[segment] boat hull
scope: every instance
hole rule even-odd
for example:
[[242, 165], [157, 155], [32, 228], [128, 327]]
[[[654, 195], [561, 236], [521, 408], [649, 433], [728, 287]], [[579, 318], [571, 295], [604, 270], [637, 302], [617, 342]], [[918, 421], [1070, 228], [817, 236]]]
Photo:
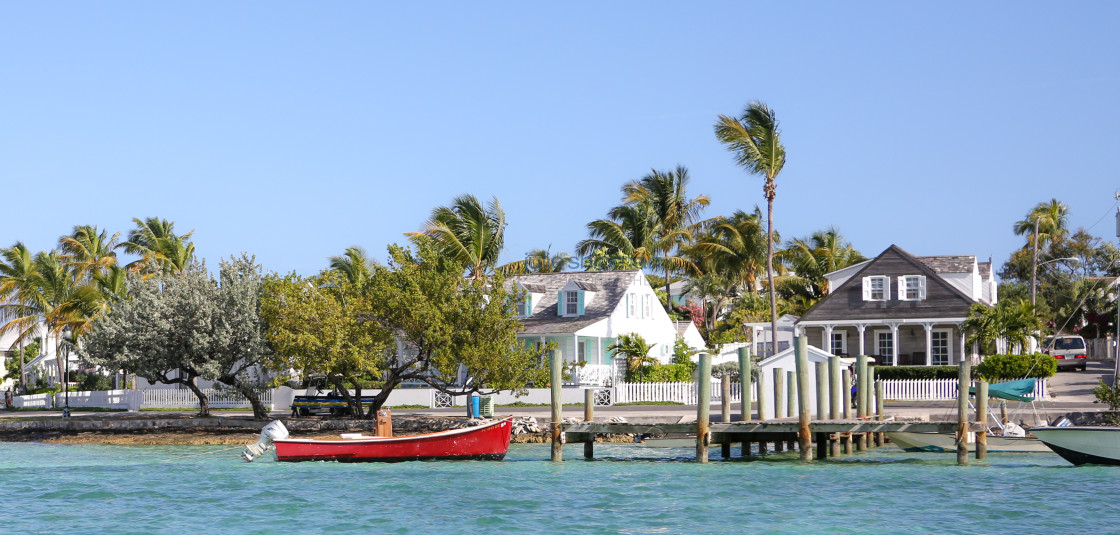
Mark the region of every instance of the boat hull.
[[1094, 464], [1105, 465], [1120, 465], [1120, 427], [1108, 426], [1067, 426], [1061, 427], [1036, 428], [1031, 430], [1040, 440], [1056, 453], [1074, 465]]
[[[956, 440], [955, 436], [950, 434], [899, 432], [886, 433], [893, 443], [905, 451], [912, 452], [927, 452], [948, 453], [957, 451]], [[987, 439], [988, 453], [1013, 453], [1046, 452], [1051, 451], [1038, 438], [1030, 437], [1013, 437], [993, 436], [989, 435]], [[966, 443], [969, 451], [975, 451], [975, 444], [972, 440]]]
[[512, 432], [512, 418], [507, 418], [490, 424], [421, 435], [388, 438], [374, 437], [333, 440], [285, 439], [275, 441], [277, 461], [285, 462], [314, 461], [359, 462], [397, 462], [427, 460], [502, 460], [507, 453]]

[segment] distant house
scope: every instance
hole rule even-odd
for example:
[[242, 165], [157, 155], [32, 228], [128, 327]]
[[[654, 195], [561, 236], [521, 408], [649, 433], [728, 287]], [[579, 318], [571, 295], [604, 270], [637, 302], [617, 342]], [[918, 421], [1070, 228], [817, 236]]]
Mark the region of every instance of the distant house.
[[[24, 364], [29, 376], [29, 382], [34, 382], [36, 377], [41, 377], [50, 385], [58, 384], [59, 370], [59, 360], [56, 354], [56, 345], [54, 337], [48, 335], [48, 330], [45, 323], [40, 322], [34, 329], [32, 339], [38, 338], [44, 342], [40, 344], [40, 350], [38, 354], [24, 354]], [[17, 336], [15, 332], [8, 332], [0, 337], [0, 389], [7, 389], [18, 377], [5, 377], [6, 363], [9, 359], [18, 361], [20, 346], [16, 340]], [[76, 369], [79, 361], [75, 352], [70, 352], [67, 358], [71, 370]], [[30, 342], [25, 340], [25, 345]]]
[[966, 337], [962, 328], [972, 304], [994, 305], [996, 301], [996, 284], [992, 276], [991, 262], [980, 262], [972, 255], [916, 257], [893, 244], [874, 259], [827, 274], [830, 293], [804, 314], [796, 323], [798, 330], [807, 336], [810, 344], [837, 356], [872, 355], [882, 365], [953, 365], [976, 352], [966, 349]]
[[784, 351], [792, 347], [796, 331], [796, 323], [800, 317], [787, 314], [778, 317], [777, 325], [778, 327], [777, 350], [774, 349], [774, 338], [771, 333], [772, 325], [769, 321], [763, 322], [745, 323], [744, 327], [752, 332], [753, 349], [754, 355], [765, 358]]
[[[785, 417], [785, 414], [775, 416], [774, 388], [775, 382], [773, 378], [774, 370], [780, 370], [788, 384], [788, 372], [796, 371], [796, 356], [794, 348], [791, 347], [781, 351], [777, 354], [764, 359], [758, 363], [759, 373], [766, 377], [768, 388], [761, 394], [768, 401], [766, 418]], [[851, 367], [855, 363], [855, 359], [836, 357], [826, 351], [810, 345], [807, 349], [808, 360], [811, 370], [815, 370], [816, 363], [821, 362], [827, 363], [830, 359], [839, 358], [841, 368]], [[808, 375], [808, 381], [809, 407], [816, 407], [816, 373], [811, 371]]]
[[[581, 373], [592, 382], [602, 382], [612, 377], [626, 362], [616, 362], [608, 348], [623, 334], [638, 334], [653, 346], [650, 355], [663, 363], [669, 362], [678, 333], [678, 325], [671, 320], [642, 272], [634, 271], [568, 272], [511, 276], [506, 283], [510, 291], [524, 291], [524, 299], [517, 305], [523, 328], [517, 338], [524, 343], [555, 342], [566, 362], [587, 362]], [[685, 325], [681, 329], [686, 342], [694, 349], [703, 349], [703, 342], [694, 326]]]

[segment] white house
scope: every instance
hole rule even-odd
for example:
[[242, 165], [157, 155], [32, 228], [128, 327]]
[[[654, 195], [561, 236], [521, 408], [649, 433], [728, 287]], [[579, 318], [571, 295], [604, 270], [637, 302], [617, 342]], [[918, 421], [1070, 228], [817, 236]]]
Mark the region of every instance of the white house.
[[[751, 330], [754, 347], [754, 354], [764, 358], [774, 355], [774, 348], [771, 322], [744, 323], [744, 327]], [[796, 324], [800, 317], [787, 314], [778, 317], [777, 352], [781, 352], [792, 347], [793, 342], [796, 332]]]
[[[621, 271], [568, 272], [511, 276], [506, 283], [511, 291], [523, 291], [526, 298], [518, 305], [523, 329], [517, 336], [520, 341], [528, 343], [553, 341], [562, 353], [565, 362], [587, 362], [581, 373], [581, 382], [602, 382], [613, 378], [615, 370], [626, 362], [616, 363], [607, 347], [615, 343], [621, 334], [637, 334], [652, 345], [651, 356], [663, 363], [670, 362], [679, 328], [668, 316], [641, 270]], [[691, 348], [699, 350], [705, 345], [694, 326], [684, 325], [682, 335]]]
[[[25, 354], [24, 359], [25, 368], [28, 372], [30, 383], [36, 374], [46, 379], [50, 385], [58, 382], [59, 370], [58, 360], [56, 356], [56, 340], [54, 336], [47, 335], [47, 326], [41, 322], [34, 327], [30, 340], [37, 338], [41, 340], [40, 351], [36, 355]], [[6, 369], [4, 365], [8, 359], [14, 359], [18, 361], [20, 346], [17, 340], [17, 332], [7, 332], [0, 336], [0, 389], [7, 389], [17, 377], [10, 378], [4, 376]], [[77, 368], [78, 356], [72, 353], [68, 356], [71, 371]], [[25, 346], [30, 341], [25, 339]]]

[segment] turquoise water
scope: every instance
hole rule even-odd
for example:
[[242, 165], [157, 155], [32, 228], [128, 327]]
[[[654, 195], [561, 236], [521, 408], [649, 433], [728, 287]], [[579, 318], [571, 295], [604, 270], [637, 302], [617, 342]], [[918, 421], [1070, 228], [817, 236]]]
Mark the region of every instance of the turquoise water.
[[802, 464], [786, 454], [755, 462], [718, 461], [703, 465], [688, 461], [690, 449], [648, 449], [620, 444], [597, 444], [595, 462], [582, 460], [582, 444], [565, 447], [565, 463], [551, 464], [548, 445], [513, 445], [505, 462], [418, 462], [394, 464], [277, 463], [268, 456], [248, 465], [238, 459], [239, 449], [222, 446], [131, 446], [0, 443], [0, 532], [7, 533], [506, 533], [973, 533], [1018, 532], [1032, 533], [1115, 532], [1115, 498], [1120, 492], [1120, 467], [1074, 467], [1053, 454], [1000, 454], [965, 467], [955, 465], [955, 454], [911, 454], [889, 447], [833, 461]]

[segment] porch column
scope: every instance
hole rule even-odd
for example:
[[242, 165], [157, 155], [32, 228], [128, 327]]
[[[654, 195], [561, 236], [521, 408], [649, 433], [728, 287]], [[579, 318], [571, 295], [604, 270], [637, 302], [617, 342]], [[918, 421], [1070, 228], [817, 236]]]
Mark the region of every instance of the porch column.
[[855, 325], [858, 331], [859, 341], [859, 351], [857, 355], [865, 355], [865, 336], [866, 324], [859, 323]]
[[966, 336], [965, 336], [963, 323], [957, 323], [957, 331], [959, 339], [959, 362], [963, 362], [966, 355]]
[[596, 354], [598, 362], [596, 363], [599, 365], [605, 365], [603, 352], [602, 337], [596, 336]]
[[758, 327], [752, 327], [752, 343], [754, 346], [753, 350], [754, 354], [763, 355], [765, 348], [765, 340], [761, 340], [762, 344], [762, 348], [758, 346], [759, 339], [761, 335], [762, 329]]
[[897, 322], [893, 322], [888, 324], [890, 328], [892, 339], [892, 352], [890, 366], [898, 365], [899, 347], [900, 344], [899, 329], [900, 324]]
[[579, 353], [579, 337], [576, 333], [573, 336], [574, 345], [573, 343], [573, 353], [572, 351], [573, 358], [573, 362], [579, 362], [580, 358]]
[[926, 363], [927, 366], [932, 365], [932, 333], [933, 323], [922, 323], [925, 331], [925, 341]]
[[824, 351], [831, 353], [831, 337], [833, 332], [834, 326], [830, 324], [823, 326], [824, 330], [823, 339], [821, 347]]

